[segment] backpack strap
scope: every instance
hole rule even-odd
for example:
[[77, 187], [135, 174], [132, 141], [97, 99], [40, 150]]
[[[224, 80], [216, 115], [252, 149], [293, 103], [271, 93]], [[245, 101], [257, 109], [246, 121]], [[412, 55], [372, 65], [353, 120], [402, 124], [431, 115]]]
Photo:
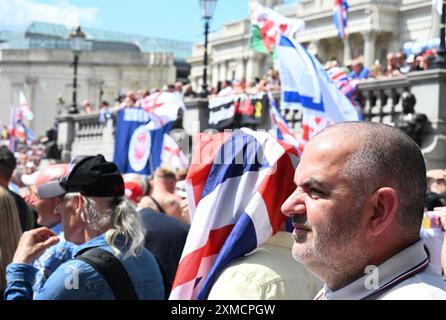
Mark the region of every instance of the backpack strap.
[[153, 197], [149, 195], [148, 197], [153, 201], [160, 213], [165, 213], [164, 209], [163, 208], [157, 200]]
[[135, 289], [127, 272], [118, 258], [117, 258], [111, 253], [105, 250], [95, 247], [97, 248], [88, 248], [80, 252], [76, 255], [75, 259], [83, 261], [92, 266], [97, 272], [103, 276], [110, 287], [117, 301], [118, 300], [138, 300], [138, 297], [135, 291]]

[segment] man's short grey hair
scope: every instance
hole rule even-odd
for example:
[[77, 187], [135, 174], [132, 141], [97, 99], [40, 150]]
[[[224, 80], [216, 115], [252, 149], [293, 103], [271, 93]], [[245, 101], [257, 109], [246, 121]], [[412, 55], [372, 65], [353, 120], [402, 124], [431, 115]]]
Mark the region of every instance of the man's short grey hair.
[[424, 202], [426, 190], [426, 169], [423, 155], [416, 143], [408, 136], [397, 128], [383, 124], [368, 122], [347, 122], [334, 125], [323, 132], [327, 133], [339, 134], [349, 141], [351, 136], [357, 144], [357, 147], [348, 158], [341, 171], [342, 175], [348, 179], [356, 193], [357, 199], [361, 203], [374, 192], [381, 187], [391, 187], [397, 191], [399, 203], [396, 215], [396, 221], [405, 231], [412, 232], [414, 236], [418, 236], [421, 225], [424, 209]]
[[[136, 256], [140, 254], [144, 246], [144, 234], [139, 214], [135, 205], [124, 197], [115, 198], [111, 197], [98, 198], [81, 195], [83, 203], [82, 219], [87, 223], [89, 229], [105, 233], [105, 238], [107, 242], [117, 254], [122, 254], [123, 247], [125, 251], [123, 255], [124, 259], [131, 256]], [[69, 193], [64, 196], [68, 200], [75, 198], [79, 193]]]

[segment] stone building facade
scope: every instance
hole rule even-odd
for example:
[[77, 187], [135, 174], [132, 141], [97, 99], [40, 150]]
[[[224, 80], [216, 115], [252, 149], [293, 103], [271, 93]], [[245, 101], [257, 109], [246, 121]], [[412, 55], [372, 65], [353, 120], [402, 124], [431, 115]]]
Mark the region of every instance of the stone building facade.
[[[348, 27], [349, 39], [344, 41], [338, 37], [332, 20], [333, 0], [302, 0], [286, 4], [279, 0], [259, 1], [271, 7], [281, 14], [290, 18], [299, 18], [304, 20], [306, 24], [305, 30], [298, 33], [295, 38], [319, 57], [322, 62], [333, 59], [346, 63], [359, 56], [363, 56], [365, 65], [370, 65], [378, 59], [381, 64], [385, 64], [386, 53], [400, 50], [405, 42], [412, 41], [426, 41], [435, 35], [435, 16], [432, 11], [432, 2], [428, 0], [349, 0]], [[245, 20], [227, 24], [220, 30], [210, 35], [209, 49], [210, 55], [208, 73], [209, 82], [212, 86], [216, 86], [218, 81], [239, 78], [245, 78], [250, 81], [264, 74], [274, 63], [271, 57], [257, 53], [249, 48], [250, 22], [248, 18]], [[196, 89], [200, 88], [202, 83], [204, 47], [202, 43], [196, 43], [193, 48], [192, 57], [188, 60], [192, 66], [190, 78]]]
[[[68, 106], [72, 103], [73, 81], [73, 64], [74, 56], [70, 46], [69, 35], [70, 29], [64, 26], [40, 23], [33, 23], [24, 34], [0, 32], [0, 126], [9, 124], [11, 106], [19, 106], [19, 91], [23, 92], [34, 114], [34, 118], [30, 123], [30, 128], [38, 135], [43, 134], [53, 126], [56, 115], [66, 112]], [[132, 91], [143, 89], [160, 88], [177, 80], [187, 80], [190, 68], [186, 62], [186, 57], [190, 56], [192, 44], [186, 42], [122, 34], [86, 29], [86, 40], [79, 58], [77, 81], [77, 101], [78, 105], [84, 100], [89, 100], [96, 109], [102, 99], [113, 105], [117, 96]]]

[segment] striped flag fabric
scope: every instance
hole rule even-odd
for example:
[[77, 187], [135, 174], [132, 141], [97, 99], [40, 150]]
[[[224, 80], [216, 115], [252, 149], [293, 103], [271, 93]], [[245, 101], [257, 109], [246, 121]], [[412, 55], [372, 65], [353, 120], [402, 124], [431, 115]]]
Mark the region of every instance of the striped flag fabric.
[[338, 88], [352, 103], [354, 102], [352, 99], [355, 94], [356, 94], [358, 85], [360, 80], [354, 79], [349, 79], [347, 74], [339, 67], [333, 67], [329, 69], [328, 68], [327, 73], [330, 79], [335, 83]]
[[278, 40], [278, 44], [277, 48], [278, 56], [278, 62], [281, 84], [281, 108], [294, 110], [298, 109], [304, 112], [308, 112], [326, 119], [332, 122], [351, 121], [360, 121], [360, 116], [347, 97], [341, 92], [333, 81], [332, 82], [327, 73], [319, 61], [310, 54], [302, 45], [291, 39], [283, 35]]
[[349, 4], [348, 6], [347, 0], [335, 0], [334, 4], [333, 13], [333, 21], [335, 26], [337, 30], [337, 33], [340, 38], [344, 39], [346, 35], [346, 31], [345, 29], [347, 26], [347, 13], [349, 9]]
[[291, 19], [283, 16], [273, 10], [262, 5], [255, 0], [251, 0], [249, 5], [251, 13], [251, 36], [250, 47], [257, 51], [266, 54], [271, 54], [275, 57], [276, 38], [281, 33], [291, 36], [298, 31], [304, 29], [305, 25], [304, 21], [300, 19]]
[[8, 130], [10, 149], [11, 150], [15, 149], [15, 145], [18, 140], [22, 143], [32, 142], [36, 137], [35, 133], [29, 128], [24, 124], [24, 115], [21, 107], [11, 107], [10, 120], [8, 126]]
[[298, 157], [294, 148], [274, 138], [268, 133], [243, 128], [232, 133], [222, 133], [213, 135], [201, 134], [195, 139], [199, 146], [195, 149], [186, 181], [191, 219], [190, 229], [172, 288], [170, 299], [206, 299], [217, 274], [232, 260], [250, 252], [276, 233], [286, 219], [279, 208], [294, 189], [293, 175], [298, 162]]
[[268, 93], [270, 112], [271, 123], [273, 128], [273, 136], [280, 140], [285, 142], [296, 148], [296, 150], [300, 150], [299, 147], [301, 144], [297, 136], [293, 133], [286, 120], [281, 114], [279, 109], [273, 97], [271, 92]]

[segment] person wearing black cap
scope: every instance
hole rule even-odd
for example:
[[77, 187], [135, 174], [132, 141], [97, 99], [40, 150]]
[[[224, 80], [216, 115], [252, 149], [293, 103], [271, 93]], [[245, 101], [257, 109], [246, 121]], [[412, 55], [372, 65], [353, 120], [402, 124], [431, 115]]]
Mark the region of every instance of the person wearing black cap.
[[36, 226], [36, 216], [34, 213], [21, 196], [9, 190], [8, 185], [10, 181], [12, 174], [16, 167], [16, 160], [13, 153], [4, 145], [0, 147], [0, 186], [1, 186], [8, 190], [10, 194], [14, 197], [17, 208], [19, 213], [19, 217], [22, 231], [26, 231], [31, 229]]
[[[114, 163], [106, 161], [102, 155], [75, 158], [69, 166], [67, 171], [59, 183], [47, 184], [45, 188], [40, 188], [38, 192], [46, 197], [64, 196], [55, 211], [61, 215], [66, 240], [78, 245], [74, 252], [75, 259], [68, 261], [57, 268], [47, 280], [44, 286], [34, 295], [35, 299], [53, 300], [64, 299], [129, 299], [127, 295], [122, 294], [115, 284], [123, 279], [122, 284], [133, 293], [134, 299], [164, 299], [163, 280], [160, 269], [153, 255], [144, 248], [144, 236], [139, 217], [135, 206], [125, 199], [123, 178]], [[7, 287], [4, 295], [6, 300], [32, 299], [32, 281], [36, 270], [31, 264], [46, 249], [59, 241], [56, 235], [50, 229], [43, 227], [25, 233], [21, 238], [12, 263], [7, 267]], [[105, 272], [99, 272], [96, 264], [84, 261], [87, 253], [97, 251], [98, 248], [105, 252], [105, 260], [115, 265], [111, 276], [119, 274], [119, 279], [115, 279]], [[118, 268], [119, 273], [113, 273]]]

